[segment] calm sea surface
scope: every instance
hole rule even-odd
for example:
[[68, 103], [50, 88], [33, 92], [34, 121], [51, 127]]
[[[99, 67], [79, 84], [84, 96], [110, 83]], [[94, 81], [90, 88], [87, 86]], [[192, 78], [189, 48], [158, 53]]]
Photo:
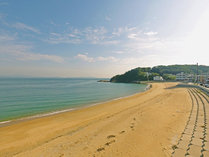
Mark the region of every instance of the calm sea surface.
[[125, 96], [131, 95], [138, 92], [145, 91], [146, 85], [133, 84], [113, 83], [107, 83], [97, 82], [98, 79], [68, 78], [0, 78], [0, 121], [4, 121], [12, 119], [50, 112], [72, 108], [75, 108], [87, 105], [105, 101]]

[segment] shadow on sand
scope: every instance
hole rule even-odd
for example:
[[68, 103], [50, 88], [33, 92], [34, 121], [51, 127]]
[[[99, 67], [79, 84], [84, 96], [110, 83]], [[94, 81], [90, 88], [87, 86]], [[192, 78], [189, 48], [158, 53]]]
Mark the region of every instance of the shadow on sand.
[[179, 84], [175, 86], [165, 88], [165, 89], [169, 89], [182, 88], [200, 88], [198, 86], [190, 84], [182, 83]]
[[179, 83], [178, 85], [172, 87], [168, 87], [164, 89], [169, 89], [182, 88], [195, 88], [200, 90], [205, 93], [205, 94], [209, 96], [209, 90], [202, 87], [196, 85], [183, 83]]

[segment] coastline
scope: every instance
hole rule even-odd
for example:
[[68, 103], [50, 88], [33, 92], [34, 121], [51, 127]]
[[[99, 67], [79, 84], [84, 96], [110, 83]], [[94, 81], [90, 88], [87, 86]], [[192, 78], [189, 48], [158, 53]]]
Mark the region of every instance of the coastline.
[[133, 156], [140, 154], [143, 156], [164, 156], [171, 153], [173, 144], [175, 144], [182, 131], [184, 128], [191, 106], [191, 101], [186, 89], [181, 88], [171, 89], [166, 88], [177, 84], [175, 83], [154, 83], [152, 88], [144, 92], [138, 93], [128, 97], [110, 101], [102, 104], [62, 113], [39, 118], [32, 119], [4, 127], [0, 127], [0, 135], [1, 141], [0, 156], [9, 156], [22, 157], [29, 156], [33, 157], [40, 156], [87, 156], [92, 157], [93, 155], [98, 156], [119, 156]]
[[84, 105], [80, 105], [77, 107], [69, 108], [60, 110], [56, 110], [49, 112], [39, 114], [35, 114], [30, 116], [22, 117], [11, 119], [6, 120], [4, 121], [0, 121], [0, 128], [6, 126], [21, 122], [29, 120], [31, 120], [44, 117], [50, 116], [63, 113], [67, 112], [71, 112], [71, 111], [83, 109], [93, 106], [99, 105], [101, 104], [110, 102], [115, 100], [119, 100], [125, 98], [130, 97], [135, 95], [146, 91], [150, 89], [151, 87], [151, 85], [149, 84], [145, 84], [147, 85], [144, 89], [143, 91], [139, 92], [129, 95], [116, 98], [110, 99], [106, 101], [103, 101], [96, 103]]

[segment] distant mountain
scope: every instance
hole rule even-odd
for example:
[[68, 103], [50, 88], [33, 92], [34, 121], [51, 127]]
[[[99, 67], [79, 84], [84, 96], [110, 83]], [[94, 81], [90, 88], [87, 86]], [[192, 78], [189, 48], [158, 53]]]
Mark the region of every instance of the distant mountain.
[[[161, 76], [166, 80], [175, 80], [175, 75], [178, 73], [182, 72], [190, 74], [196, 74], [197, 72], [197, 65], [173, 65], [163, 66], [159, 65], [161, 66], [156, 66], [152, 68], [149, 67], [145, 68], [141, 68], [139, 67], [131, 70], [121, 75], [117, 75], [111, 78], [110, 81], [111, 82], [115, 82], [128, 83], [142, 81], [153, 80], [153, 77], [156, 76]], [[199, 65], [198, 68], [198, 73], [200, 74], [205, 73], [209, 73], [209, 66], [201, 65]]]

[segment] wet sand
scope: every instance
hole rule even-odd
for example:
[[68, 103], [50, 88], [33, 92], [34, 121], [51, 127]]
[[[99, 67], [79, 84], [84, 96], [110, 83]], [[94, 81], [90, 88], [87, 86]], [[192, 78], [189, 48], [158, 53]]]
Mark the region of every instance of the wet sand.
[[128, 97], [81, 109], [49, 116], [29, 120], [2, 127], [0, 129], [0, 156], [37, 157], [43, 156], [60, 157], [64, 156], [75, 157], [98, 157], [96, 156], [113, 157], [117, 156], [126, 157], [136, 157], [140, 156], [145, 157], [156, 157], [171, 156], [174, 147], [181, 136], [189, 117], [192, 106], [192, 101], [189, 93], [186, 88], [168, 88], [174, 86], [178, 83], [153, 83], [151, 90]]

